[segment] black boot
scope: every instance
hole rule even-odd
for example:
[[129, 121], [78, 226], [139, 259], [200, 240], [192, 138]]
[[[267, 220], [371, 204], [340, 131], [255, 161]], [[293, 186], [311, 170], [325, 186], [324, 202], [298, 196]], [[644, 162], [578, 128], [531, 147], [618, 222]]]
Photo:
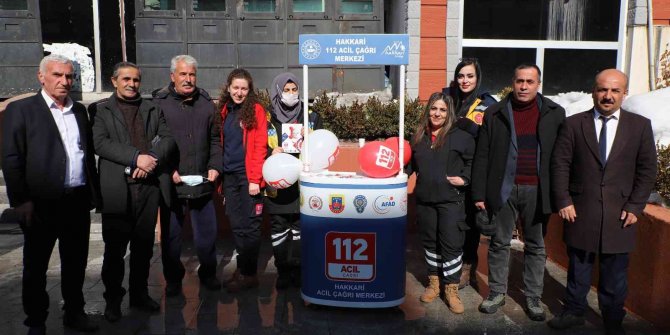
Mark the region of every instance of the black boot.
[[119, 299], [114, 299], [116, 300], [109, 301], [107, 302], [104, 314], [105, 319], [110, 322], [117, 322], [122, 317], [121, 308], [121, 300]]

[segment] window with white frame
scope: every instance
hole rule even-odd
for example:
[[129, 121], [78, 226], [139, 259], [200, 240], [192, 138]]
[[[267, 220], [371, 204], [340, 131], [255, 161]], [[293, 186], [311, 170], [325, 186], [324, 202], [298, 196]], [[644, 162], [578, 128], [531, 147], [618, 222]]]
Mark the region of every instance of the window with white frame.
[[615, 67], [621, 69], [623, 62], [623, 33], [626, 8], [622, 8], [623, 0], [461, 0], [462, 49], [461, 53], [463, 58], [477, 58], [482, 66], [482, 89], [495, 93], [507, 86], [511, 86], [512, 70], [521, 63], [536, 63], [543, 71], [542, 93], [549, 95], [571, 91], [590, 92], [595, 74], [604, 69]]

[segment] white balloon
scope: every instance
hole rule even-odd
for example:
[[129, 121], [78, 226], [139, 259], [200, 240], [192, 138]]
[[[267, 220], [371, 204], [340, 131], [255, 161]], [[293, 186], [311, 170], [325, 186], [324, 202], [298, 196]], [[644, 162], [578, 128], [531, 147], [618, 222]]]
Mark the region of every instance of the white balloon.
[[262, 168], [263, 177], [269, 186], [279, 189], [287, 188], [294, 184], [299, 178], [301, 167], [301, 161], [292, 155], [285, 153], [277, 153], [279, 154], [274, 154], [267, 158]]
[[[325, 129], [319, 129], [309, 134], [309, 149], [308, 147], [309, 159], [311, 164], [310, 171], [313, 172], [318, 172], [328, 168], [334, 163], [335, 159], [339, 152], [339, 141], [335, 134]], [[301, 151], [305, 150], [301, 147]]]

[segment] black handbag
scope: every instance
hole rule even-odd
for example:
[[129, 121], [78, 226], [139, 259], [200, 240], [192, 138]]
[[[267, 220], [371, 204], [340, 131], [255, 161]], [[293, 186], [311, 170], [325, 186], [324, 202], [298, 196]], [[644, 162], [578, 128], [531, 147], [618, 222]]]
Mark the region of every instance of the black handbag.
[[490, 216], [486, 209], [479, 209], [475, 216], [475, 223], [477, 228], [481, 234], [489, 237], [495, 235], [496, 227], [495, 220], [495, 216]]

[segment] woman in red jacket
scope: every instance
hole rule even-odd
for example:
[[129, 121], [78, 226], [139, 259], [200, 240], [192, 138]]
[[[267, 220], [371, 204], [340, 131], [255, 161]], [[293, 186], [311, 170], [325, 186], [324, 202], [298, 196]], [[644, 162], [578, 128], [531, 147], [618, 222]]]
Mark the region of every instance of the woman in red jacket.
[[235, 69], [229, 75], [223, 88], [219, 103], [221, 107], [221, 138], [223, 150], [223, 191], [226, 213], [229, 219], [237, 252], [237, 268], [231, 279], [227, 283], [228, 292], [236, 292], [258, 286], [257, 267], [260, 244], [260, 227], [262, 219], [263, 201], [261, 190], [264, 186], [262, 168], [267, 152], [267, 125], [264, 108], [258, 103], [251, 75], [245, 69]]

